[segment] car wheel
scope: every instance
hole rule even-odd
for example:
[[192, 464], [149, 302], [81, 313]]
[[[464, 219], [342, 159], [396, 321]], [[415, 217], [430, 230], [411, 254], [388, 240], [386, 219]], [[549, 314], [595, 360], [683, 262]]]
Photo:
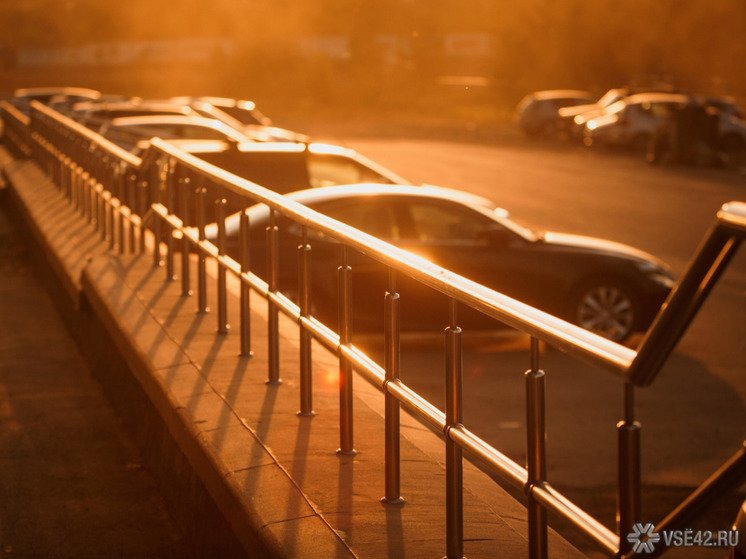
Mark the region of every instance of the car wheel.
[[628, 289], [612, 281], [598, 281], [587, 285], [578, 290], [574, 299], [574, 304], [572, 320], [579, 326], [617, 342], [623, 342], [634, 332], [637, 324], [639, 307], [635, 298]]

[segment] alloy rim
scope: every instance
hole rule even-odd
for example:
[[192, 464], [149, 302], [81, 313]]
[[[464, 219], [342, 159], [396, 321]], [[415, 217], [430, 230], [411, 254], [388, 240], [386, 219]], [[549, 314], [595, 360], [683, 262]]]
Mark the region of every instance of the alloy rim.
[[622, 290], [613, 286], [599, 286], [587, 292], [581, 297], [577, 311], [578, 325], [586, 329], [615, 341], [621, 341], [628, 337], [634, 327], [635, 311], [632, 299]]

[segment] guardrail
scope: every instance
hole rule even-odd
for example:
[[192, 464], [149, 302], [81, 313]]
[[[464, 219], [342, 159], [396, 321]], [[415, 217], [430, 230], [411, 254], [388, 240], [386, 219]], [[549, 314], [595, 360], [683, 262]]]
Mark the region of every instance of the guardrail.
[[[340, 365], [340, 453], [354, 453], [352, 397], [353, 368], [380, 388], [385, 396], [385, 503], [400, 503], [399, 446], [399, 415], [401, 406], [444, 435], [446, 447], [446, 501], [447, 558], [463, 557], [462, 457], [464, 450], [490, 473], [525, 491], [528, 503], [529, 557], [547, 557], [547, 510], [561, 515], [610, 556], [632, 557], [631, 545], [625, 538], [640, 517], [640, 424], [635, 420], [634, 388], [652, 383], [746, 234], [746, 204], [735, 202], [723, 206], [689, 266], [636, 351], [610, 341], [473, 282], [202, 161], [156, 138], [140, 160], [76, 123], [36, 102], [28, 122], [7, 103], [2, 103], [5, 137], [16, 153], [31, 154], [86, 219], [95, 222], [103, 238], [121, 251], [145, 251], [145, 228], [154, 234], [153, 265], [165, 267], [167, 279], [175, 277], [176, 242], [183, 260], [194, 250], [198, 255], [197, 298], [201, 310], [206, 306], [206, 261], [210, 257], [218, 263], [218, 334], [227, 334], [226, 273], [236, 276], [241, 282], [240, 328], [242, 354], [251, 353], [249, 311], [251, 290], [267, 299], [269, 344], [268, 382], [279, 382], [279, 312], [288, 315], [299, 324], [301, 360], [301, 414], [313, 414], [311, 342], [315, 339], [338, 356]], [[622, 383], [625, 395], [624, 418], [617, 424], [619, 444], [618, 533], [612, 532], [553, 488], [546, 478], [544, 372], [540, 369], [539, 341], [609, 371]], [[458, 308], [463, 304], [531, 336], [526, 383], [527, 421], [527, 468], [522, 467], [472, 433], [462, 422], [461, 384], [462, 370], [462, 332], [458, 325]], [[399, 296], [396, 292], [396, 275], [405, 274], [449, 297], [450, 311], [446, 326], [446, 404], [444, 413], [416, 393], [399, 379]], [[351, 342], [351, 268], [346, 255], [355, 250], [384, 264], [390, 271], [389, 290], [385, 294], [384, 365], [375, 363]], [[310, 313], [310, 264], [312, 252], [308, 231], [320, 232], [342, 245], [339, 272], [339, 334], [319, 321]], [[250, 271], [247, 214], [241, 216], [242, 251], [238, 262], [225, 253], [225, 204], [219, 193], [227, 191], [246, 199], [246, 207], [259, 202], [271, 208], [267, 238], [268, 270], [266, 281]], [[746, 448], [741, 448], [727, 463], [655, 528], [659, 530], [682, 527], [705, 503], [744, 478]], [[299, 280], [297, 305], [278, 290], [278, 215], [301, 225], [304, 240], [298, 250]], [[208, 189], [214, 199], [219, 234], [216, 245], [205, 240]], [[182, 291], [186, 294], [192, 289], [186, 261], [181, 268]]]

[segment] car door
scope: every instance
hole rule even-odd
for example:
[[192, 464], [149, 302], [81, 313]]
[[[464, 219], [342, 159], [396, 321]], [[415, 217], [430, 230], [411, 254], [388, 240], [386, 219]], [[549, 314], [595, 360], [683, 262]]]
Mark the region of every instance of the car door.
[[[399, 243], [400, 247], [427, 259], [441, 267], [505, 294], [523, 300], [530, 298], [535, 287], [533, 280], [526, 272], [537, 265], [532, 255], [533, 244], [494, 218], [468, 206], [453, 201], [422, 197], [410, 197], [405, 204], [400, 204], [400, 211], [405, 213], [400, 219], [407, 222]], [[446, 325], [448, 318], [448, 302], [446, 297], [429, 288], [411, 284], [406, 279], [401, 285], [402, 307], [411, 306], [419, 320]], [[488, 328], [498, 326], [495, 322], [472, 310], [463, 306], [459, 312], [458, 324], [467, 327]], [[403, 322], [415, 323], [414, 319]], [[407, 305], [407, 299], [412, 301]]]
[[[356, 250], [348, 249], [346, 260], [352, 271], [353, 329], [360, 332], [380, 332], [383, 325], [384, 296], [388, 287], [388, 271], [386, 266]], [[395, 207], [378, 197], [367, 197], [363, 195], [334, 200], [310, 205], [314, 210], [392, 244], [396, 244], [401, 236]], [[338, 291], [338, 269], [343, 263], [341, 244], [321, 232], [309, 230], [307, 235], [312, 254], [312, 299], [318, 317], [333, 327], [337, 327]], [[302, 231], [298, 225], [291, 225], [287, 234], [293, 236], [296, 246], [300, 244]]]

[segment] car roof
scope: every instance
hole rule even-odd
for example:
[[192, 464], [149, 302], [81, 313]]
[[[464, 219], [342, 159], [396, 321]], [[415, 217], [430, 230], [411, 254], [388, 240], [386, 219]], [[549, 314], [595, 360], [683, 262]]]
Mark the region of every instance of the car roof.
[[251, 138], [239, 131], [215, 119], [185, 115], [159, 115], [134, 116], [118, 117], [110, 120], [108, 126], [116, 128], [129, 127], [152, 127], [156, 128], [160, 125], [184, 125], [199, 126], [212, 129], [223, 133], [230, 138], [238, 142], [252, 142]]
[[647, 93], [641, 93], [628, 96], [623, 99], [625, 103], [632, 104], [648, 102], [653, 103], [685, 103], [692, 99], [690, 95], [679, 93], [651, 92]]
[[429, 185], [420, 186], [404, 185], [392, 185], [372, 183], [361, 183], [363, 184], [328, 186], [298, 191], [287, 194], [287, 197], [301, 204], [314, 204], [353, 197], [386, 195], [391, 196], [410, 196], [449, 201], [459, 203], [484, 210], [492, 210], [496, 207], [492, 201], [480, 196], [454, 189]]
[[338, 156], [352, 159], [385, 177], [396, 184], [412, 184], [407, 179], [371, 160], [351, 148], [320, 142], [245, 142], [231, 143], [220, 140], [185, 140], [171, 142], [183, 151], [195, 155], [226, 152], [230, 150], [245, 153], [302, 153], [306, 151], [313, 154]]
[[182, 102], [186, 103], [199, 102], [209, 103], [217, 107], [223, 106], [232, 107], [237, 107], [249, 110], [252, 110], [256, 108], [255, 102], [248, 100], [243, 100], [224, 97], [212, 96], [178, 96], [170, 98], [173, 102]]
[[588, 91], [569, 89], [559, 89], [555, 90], [548, 90], [538, 91], [533, 93], [534, 98], [541, 100], [560, 98], [575, 98], [593, 100], [593, 96]]
[[60, 95], [88, 97], [92, 99], [97, 99], [103, 96], [101, 92], [93, 89], [76, 87], [32, 87], [30, 88], [24, 88], [16, 89], [13, 94], [16, 97], [52, 96], [56, 96]]
[[358, 153], [352, 149], [325, 143], [317, 142], [306, 143], [300, 142], [243, 142], [232, 144], [219, 140], [185, 140], [180, 145], [180, 149], [188, 153], [196, 154], [203, 153], [214, 153], [229, 150], [236, 150], [240, 152], [272, 152], [295, 153], [302, 152], [307, 150], [316, 153], [324, 153], [342, 155], [352, 155]]
[[131, 109], [136, 110], [140, 109], [155, 112], [159, 110], [179, 110], [185, 115], [193, 111], [188, 106], [173, 102], [121, 100], [123, 101], [107, 101], [103, 102], [97, 101], [84, 101], [76, 103], [72, 106], [72, 111], [100, 111], [123, 110]]
[[150, 115], [118, 117], [111, 120], [111, 126], [142, 126], [164, 124], [184, 124], [199, 125], [216, 129], [223, 129], [230, 130], [239, 135], [244, 135], [238, 131], [215, 119], [210, 118], [186, 115], [157, 114]]

